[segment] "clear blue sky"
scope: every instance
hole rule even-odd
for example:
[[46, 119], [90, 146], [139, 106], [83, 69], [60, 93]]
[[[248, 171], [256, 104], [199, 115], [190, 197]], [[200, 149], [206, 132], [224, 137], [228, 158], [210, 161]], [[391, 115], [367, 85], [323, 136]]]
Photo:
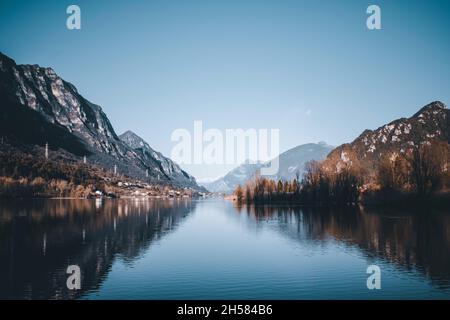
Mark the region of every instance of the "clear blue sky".
[[[178, 127], [192, 129], [194, 120], [202, 120], [206, 128], [280, 128], [281, 152], [302, 143], [323, 141], [335, 145], [351, 141], [366, 128], [373, 129], [396, 118], [411, 115], [422, 106], [434, 100], [450, 104], [450, 1], [317, 1], [260, 0], [158, 1], [39, 1], [1, 0], [0, 5], [0, 50], [19, 62], [53, 67], [60, 76], [73, 83], [87, 99], [102, 106], [118, 133], [131, 129], [143, 137], [157, 150], [169, 155], [174, 144], [170, 141], [171, 132]], [[382, 31], [369, 31], [366, 27], [366, 7], [371, 4], [380, 5], [382, 12]], [[75, 31], [66, 30], [66, 9], [69, 4], [80, 5], [82, 13], [82, 29]], [[187, 167], [190, 172], [199, 178], [212, 177], [225, 173], [228, 167]]]

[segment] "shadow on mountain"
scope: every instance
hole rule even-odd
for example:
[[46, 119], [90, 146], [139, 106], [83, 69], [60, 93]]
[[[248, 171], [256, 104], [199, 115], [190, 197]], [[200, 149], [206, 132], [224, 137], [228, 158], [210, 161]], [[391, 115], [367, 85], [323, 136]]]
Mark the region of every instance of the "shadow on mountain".
[[86, 145], [77, 137], [67, 131], [67, 129], [57, 124], [53, 124], [45, 121], [42, 115], [35, 111], [12, 102], [2, 101], [2, 111], [0, 115], [0, 136], [5, 137], [13, 141], [16, 146], [23, 147], [27, 146], [27, 149], [30, 149], [30, 145], [38, 145], [43, 146], [47, 143], [55, 150], [59, 148], [66, 150], [71, 153], [78, 156], [90, 155], [92, 153]]

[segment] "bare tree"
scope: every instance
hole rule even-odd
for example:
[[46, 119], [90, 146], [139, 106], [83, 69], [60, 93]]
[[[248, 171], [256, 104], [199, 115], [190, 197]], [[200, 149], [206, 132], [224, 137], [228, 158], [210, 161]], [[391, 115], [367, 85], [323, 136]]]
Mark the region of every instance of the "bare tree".
[[236, 197], [238, 202], [242, 202], [243, 196], [243, 191], [241, 186], [239, 185], [238, 185], [234, 193], [234, 194]]
[[397, 190], [406, 190], [409, 185], [409, 178], [411, 174], [411, 170], [410, 165], [407, 160], [403, 155], [395, 153], [391, 153], [383, 156], [380, 160], [377, 170], [377, 180], [382, 190], [396, 189]]
[[416, 187], [416, 191], [421, 195], [427, 195], [440, 188], [445, 180], [445, 176], [448, 170], [449, 146], [447, 142], [437, 141], [431, 141], [433, 142], [421, 144], [413, 150], [412, 156], [410, 160], [411, 166], [411, 175]]

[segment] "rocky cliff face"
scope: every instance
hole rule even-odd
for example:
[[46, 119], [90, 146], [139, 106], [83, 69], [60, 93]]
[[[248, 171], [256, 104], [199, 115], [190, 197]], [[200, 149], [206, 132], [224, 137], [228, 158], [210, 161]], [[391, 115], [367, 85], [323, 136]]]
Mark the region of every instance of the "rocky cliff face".
[[126, 154], [126, 150], [118, 138], [108, 119], [100, 107], [83, 98], [73, 85], [63, 80], [50, 68], [43, 68], [36, 65], [18, 65], [12, 60], [0, 54], [0, 63], [1, 83], [3, 94], [8, 95], [9, 99], [40, 113], [48, 122], [64, 127], [71, 133], [79, 137], [90, 147], [97, 151], [113, 155], [120, 158]]
[[51, 149], [63, 149], [78, 157], [87, 156], [90, 162], [104, 167], [111, 170], [115, 165], [120, 173], [136, 178], [171, 183], [181, 186], [189, 186], [198, 187], [193, 178], [183, 172], [168, 159], [154, 151], [147, 154], [136, 150], [118, 137], [111, 124], [101, 107], [89, 101], [79, 94], [75, 86], [65, 81], [57, 75], [53, 69], [41, 67], [37, 65], [18, 65], [11, 59], [0, 53], [0, 100], [3, 111], [0, 120], [2, 124], [1, 134], [14, 139], [23, 144], [37, 144], [42, 145], [48, 142]]
[[176, 181], [183, 185], [192, 186], [196, 186], [195, 178], [184, 171], [175, 163], [170, 159], [165, 157], [160, 153], [152, 149], [148, 143], [132, 131], [127, 131], [119, 136], [121, 140], [134, 150], [145, 163], [148, 164], [151, 169], [151, 175], [162, 178], [162, 176], [172, 181]]

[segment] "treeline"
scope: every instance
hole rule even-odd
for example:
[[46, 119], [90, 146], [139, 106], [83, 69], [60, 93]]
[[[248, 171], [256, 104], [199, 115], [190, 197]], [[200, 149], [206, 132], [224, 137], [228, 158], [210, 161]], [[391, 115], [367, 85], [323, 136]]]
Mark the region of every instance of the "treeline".
[[234, 193], [238, 202], [255, 203], [273, 203], [282, 202], [321, 205], [347, 205], [356, 203], [361, 200], [362, 196], [380, 202], [384, 201], [386, 197], [394, 195], [399, 198], [414, 195], [421, 199], [428, 197], [437, 192], [448, 191], [450, 184], [449, 162], [450, 148], [447, 142], [435, 141], [423, 144], [405, 153], [392, 153], [382, 155], [374, 168], [365, 167], [355, 155], [348, 155], [346, 161], [328, 158], [322, 162], [312, 161], [306, 164], [304, 178], [291, 181], [276, 181], [257, 176], [243, 186], [238, 186]]
[[439, 141], [434, 141], [429, 144], [423, 144], [413, 149], [411, 153], [407, 154], [392, 153], [384, 155], [380, 160], [380, 163], [377, 169], [377, 181], [379, 190], [384, 191], [394, 190], [404, 192], [414, 192], [421, 196], [427, 196], [438, 191], [446, 191], [450, 185], [450, 173], [449, 169], [450, 157], [450, 147], [447, 142]]
[[14, 179], [7, 177], [0, 177], [0, 197], [14, 198], [19, 197], [63, 197], [86, 198], [92, 195], [94, 191], [100, 189], [91, 184], [84, 185], [78, 184], [62, 179], [55, 179], [47, 180], [38, 177], [33, 179], [23, 178]]
[[347, 168], [335, 174], [331, 174], [325, 170], [319, 162], [313, 161], [306, 164], [306, 172], [302, 180], [284, 181], [280, 180], [276, 181], [261, 177], [257, 177], [243, 186], [238, 186], [234, 193], [238, 202], [243, 202], [260, 204], [271, 203], [281, 203], [285, 202], [292, 203], [309, 204], [330, 205], [332, 204], [343, 205], [357, 202], [361, 185], [361, 178], [349, 168]]
[[[96, 190], [103, 190], [105, 186], [101, 175], [100, 169], [93, 169], [69, 159], [58, 159], [48, 160], [23, 151], [8, 147], [0, 149], [0, 197], [86, 197]], [[99, 172], [95, 172], [95, 170], [100, 170]]]
[[25, 147], [21, 148], [0, 141], [0, 197], [64, 197], [83, 198], [100, 196], [95, 191], [100, 191], [101, 195], [114, 198], [124, 196], [160, 196], [173, 197], [194, 196], [192, 191], [163, 182], [156, 185], [148, 185], [143, 182], [135, 180], [123, 175], [116, 175], [99, 166], [86, 164], [63, 151], [51, 154], [47, 160], [43, 155], [43, 150]]

